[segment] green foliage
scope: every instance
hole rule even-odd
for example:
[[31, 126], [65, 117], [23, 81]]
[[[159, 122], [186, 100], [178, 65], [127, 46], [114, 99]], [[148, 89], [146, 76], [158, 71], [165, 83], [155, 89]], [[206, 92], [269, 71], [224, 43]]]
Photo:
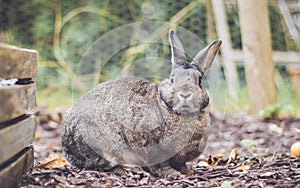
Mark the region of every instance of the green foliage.
[[34, 22], [34, 19], [32, 19], [35, 15], [39, 13], [38, 9], [36, 9], [36, 2], [34, 1], [28, 1], [16, 0], [12, 1], [4, 0], [0, 0], [0, 31], [6, 31], [10, 30], [8, 31], [14, 34], [13, 38], [16, 39], [11, 41], [14, 43], [19, 43], [27, 45], [29, 44], [30, 45], [34, 44], [33, 35], [35, 34], [31, 31], [30, 26], [31, 28]]
[[[197, 6], [198, 11], [194, 14], [186, 19], [181, 25], [182, 27], [186, 28], [190, 31], [197, 35], [198, 37], [202, 39], [206, 39], [207, 38], [206, 27], [206, 9], [205, 4], [201, 3], [200, 2], [198, 8]], [[181, 8], [179, 7], [177, 10], [178, 10]]]
[[292, 93], [293, 89], [292, 86], [289, 80], [288, 74], [286, 69], [285, 66], [277, 66], [277, 68], [275, 72], [275, 80], [277, 88], [277, 99], [278, 97], [277, 103], [268, 106], [263, 109], [259, 112], [259, 116], [262, 118], [267, 119], [277, 119], [283, 117], [294, 115], [297, 115], [297, 110], [295, 109], [299, 109], [299, 104], [297, 97], [293, 91]]
[[241, 37], [240, 24], [239, 19], [238, 12], [236, 7], [229, 7], [226, 9], [227, 13], [227, 20], [229, 27], [231, 40], [232, 42], [232, 47], [235, 49], [242, 49], [242, 42]]
[[[272, 6], [270, 4], [269, 9], [269, 13], [270, 25], [272, 41], [272, 46], [273, 50], [283, 51], [292, 50], [296, 50], [295, 42], [291, 40], [285, 35], [284, 28], [283, 29], [284, 22], [281, 17], [280, 14], [278, 7]], [[226, 8], [227, 14], [228, 24], [229, 26], [232, 43], [233, 48], [238, 49], [242, 49], [242, 45], [240, 28], [240, 24], [237, 7], [232, 6]]]
[[231, 182], [229, 181], [226, 181], [222, 182], [222, 183], [220, 187], [221, 188], [232, 188]]
[[265, 108], [259, 112], [259, 116], [262, 118], [267, 119], [278, 119], [278, 115], [280, 110], [282, 107], [280, 104], [276, 103], [277, 104], [270, 105]]
[[265, 108], [259, 112], [259, 116], [264, 119], [274, 119], [272, 120], [278, 119], [280, 114], [288, 114], [286, 113], [291, 112], [292, 106], [291, 104], [284, 105], [277, 103], [276, 104], [270, 105]]
[[[190, 0], [184, 0], [177, 2], [169, 0], [137, 1], [139, 0], [115, 1], [105, 0], [101, 1], [95, 0], [74, 0], [70, 1], [62, 0], [49, 1], [45, 0], [36, 0], [28, 1], [16, 0], [12, 1], [4, 0], [0, 0], [0, 34], [4, 32], [8, 38], [7, 42], [11, 44], [37, 49], [39, 53], [39, 65], [38, 76], [36, 79], [39, 96], [46, 100], [50, 97], [64, 96], [71, 97], [74, 74], [83, 55], [92, 43], [100, 37], [112, 30], [124, 25], [139, 21], [150, 21], [169, 22], [171, 18], [175, 15], [191, 2]], [[190, 31], [205, 41], [207, 36], [206, 29], [206, 12], [205, 1], [199, 1], [198, 5], [190, 12], [186, 12], [186, 18], [179, 25]], [[280, 20], [280, 16], [276, 7], [270, 7], [269, 12], [270, 16], [273, 44], [273, 49], [278, 50], [294, 49], [285, 35]], [[100, 82], [119, 77], [124, 66], [123, 57], [126, 48], [113, 56], [101, 72]], [[240, 49], [242, 45], [238, 12], [236, 7], [227, 7], [227, 13], [233, 47]], [[138, 77], [141, 71], [147, 75], [153, 75], [152, 80], [159, 81], [159, 77], [164, 73], [168, 73], [171, 66], [152, 66], [151, 63], [136, 64], [130, 68], [130, 75]], [[169, 48], [163, 45], [152, 46], [150, 45], [146, 51], [127, 57], [129, 63], [148, 56], [155, 52], [158, 57], [169, 59], [170, 52]], [[240, 107], [245, 108], [248, 101], [246, 88], [242, 87], [239, 100], [228, 98], [227, 102], [230, 108]], [[240, 71], [240, 82], [241, 86], [245, 86], [246, 82], [242, 71]], [[167, 43], [167, 39], [162, 37], [160, 42]], [[59, 92], [64, 94], [57, 94]]]
[[[262, 110], [258, 114], [261, 118], [268, 119], [273, 119], [282, 118], [290, 116], [300, 116], [300, 102], [299, 98], [295, 93], [292, 86], [289, 75], [284, 65], [277, 65], [275, 68], [275, 81], [277, 89], [277, 103], [268, 106]], [[222, 111], [238, 112], [242, 110], [245, 111], [249, 111], [249, 100], [248, 90], [246, 84], [246, 80], [244, 68], [243, 66], [238, 66], [238, 73], [240, 88], [238, 92], [238, 98], [231, 98], [227, 91], [226, 96], [226, 102], [225, 108], [221, 106], [216, 106], [216, 109]], [[220, 88], [220, 91], [224, 91], [226, 88]]]
[[279, 22], [277, 21], [281, 20], [278, 8], [273, 6], [269, 6], [269, 13], [270, 23], [270, 27], [272, 34], [272, 48], [275, 50], [287, 51], [287, 44], [286, 44], [284, 31], [282, 27], [282, 24]]

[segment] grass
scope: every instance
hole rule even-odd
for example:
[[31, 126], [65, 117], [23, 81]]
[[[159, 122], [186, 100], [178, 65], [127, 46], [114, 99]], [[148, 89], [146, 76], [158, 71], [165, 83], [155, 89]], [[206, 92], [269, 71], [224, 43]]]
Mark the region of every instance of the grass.
[[48, 91], [44, 90], [37, 90], [37, 105], [46, 106], [51, 109], [56, 109], [58, 108], [64, 111], [65, 111], [73, 105], [72, 97], [72, 93], [66, 90], [62, 89], [58, 90], [57, 90], [50, 93]]
[[[276, 81], [278, 90], [277, 91], [277, 103], [269, 106], [262, 110], [259, 114], [263, 117], [268, 116], [274, 112], [278, 114], [278, 117], [282, 117], [293, 116], [300, 117], [300, 102], [299, 97], [297, 97], [293, 91], [291, 83], [286, 79], [281, 79], [281, 81]], [[47, 106], [50, 108], [59, 108], [65, 111], [73, 105], [72, 96], [72, 92], [64, 88], [66, 86], [60, 86], [62, 87], [57, 86], [56, 89], [49, 92], [49, 90], [37, 90], [37, 104], [40, 105], [42, 104]], [[230, 98], [228, 93], [226, 93], [225, 104], [214, 104], [213, 109], [219, 111], [231, 112], [232, 113], [244, 111], [245, 112], [249, 111], [249, 101], [248, 92], [246, 86], [241, 86], [239, 93], [239, 98], [237, 99]], [[219, 89], [225, 91], [225, 88]]]

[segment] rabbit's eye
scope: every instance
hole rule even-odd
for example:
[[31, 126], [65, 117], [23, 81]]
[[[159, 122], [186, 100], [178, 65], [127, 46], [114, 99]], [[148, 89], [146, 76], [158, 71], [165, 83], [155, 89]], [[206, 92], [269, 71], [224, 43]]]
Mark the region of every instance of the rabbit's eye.
[[171, 83], [175, 82], [174, 81], [174, 78], [171, 78]]

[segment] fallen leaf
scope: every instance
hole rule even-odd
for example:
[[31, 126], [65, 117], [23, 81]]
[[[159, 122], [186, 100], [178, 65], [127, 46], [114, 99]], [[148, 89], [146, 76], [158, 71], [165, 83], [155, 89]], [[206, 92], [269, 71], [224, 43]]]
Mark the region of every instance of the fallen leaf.
[[248, 165], [243, 162], [242, 162], [240, 167], [238, 167], [234, 170], [243, 171], [245, 171], [250, 169], [250, 165]]
[[51, 130], [57, 129], [59, 127], [59, 123], [53, 121], [49, 121], [48, 125], [48, 129]]
[[213, 156], [216, 158], [220, 158], [218, 159], [225, 157], [221, 154], [217, 154]]
[[213, 156], [213, 158], [210, 154], [209, 157], [203, 161], [205, 162], [210, 166], [214, 166], [218, 165], [218, 164], [220, 160], [220, 158]]
[[60, 168], [64, 166], [69, 164], [67, 160], [64, 159], [60, 156], [49, 155], [49, 156], [40, 163], [38, 167], [41, 168], [45, 168], [49, 169], [54, 168]]
[[248, 165], [244, 163], [242, 163], [240, 169], [241, 167], [242, 172], [243, 171], [250, 169], [250, 165]]
[[40, 134], [36, 133], [35, 134], [34, 139], [37, 140], [39, 140], [41, 138]]
[[268, 177], [272, 176], [278, 172], [266, 172], [258, 176], [263, 177]]
[[200, 161], [199, 164], [198, 162], [196, 166], [201, 167], [208, 167], [210, 165], [205, 161]]
[[270, 123], [267, 125], [269, 126], [269, 130], [277, 133], [281, 135], [283, 132], [283, 128], [276, 124]]
[[297, 132], [296, 133], [300, 134], [300, 129], [299, 128], [295, 128], [293, 129]]
[[229, 164], [235, 161], [237, 157], [237, 148], [233, 148], [230, 153], [228, 159], [227, 163], [225, 164]]

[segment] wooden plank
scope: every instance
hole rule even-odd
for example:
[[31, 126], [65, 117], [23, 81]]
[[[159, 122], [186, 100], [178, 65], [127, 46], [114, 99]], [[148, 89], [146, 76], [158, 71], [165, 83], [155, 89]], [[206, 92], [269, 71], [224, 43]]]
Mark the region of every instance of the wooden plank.
[[225, 9], [224, 1], [222, 0], [212, 0], [213, 9], [216, 26], [218, 37], [222, 39], [221, 52], [222, 61], [225, 68], [224, 71], [229, 94], [233, 98], [238, 98], [238, 90], [239, 90], [237, 70], [233, 60], [231, 56], [230, 55], [230, 51], [232, 50], [232, 46], [230, 37], [229, 28], [227, 22], [227, 17]]
[[[300, 53], [298, 52], [286, 51], [273, 51], [272, 54], [272, 58], [275, 64], [300, 64]], [[230, 52], [235, 62], [236, 61], [238, 63], [243, 63], [244, 61], [244, 55], [242, 51], [240, 50], [233, 50]]]
[[284, 19], [288, 30], [290, 34], [295, 41], [299, 49], [300, 45], [300, 35], [298, 30], [296, 26], [296, 24], [293, 19], [288, 6], [285, 0], [278, 0], [279, 8]]
[[[285, 0], [285, 1], [289, 8], [290, 8], [294, 9], [299, 10], [299, 0], [298, 1], [296, 0]], [[273, 6], [277, 6], [278, 4], [278, 0], [268, 0], [268, 4]]]
[[16, 85], [10, 86], [0, 87], [0, 99], [1, 103], [0, 108], [0, 123], [20, 116], [27, 113], [32, 113], [34, 110], [35, 106], [36, 94], [35, 90], [36, 86], [35, 83], [31, 83], [33, 84], [23, 85]]
[[[285, 0], [289, 8], [292, 9], [298, 10], [299, 9], [299, 5], [297, 0]], [[237, 1], [235, 0], [225, 0], [225, 2], [226, 6], [231, 7], [232, 7], [236, 8], [237, 6]], [[277, 6], [278, 6], [278, 0], [268, 0], [268, 5]]]
[[277, 51], [273, 52], [273, 61], [276, 63], [289, 63], [287, 64], [291, 63], [300, 64], [300, 52], [286, 52]]
[[6, 188], [17, 187], [18, 182], [22, 175], [23, 174], [29, 169], [33, 166], [33, 149], [32, 147], [28, 147], [21, 151], [19, 155], [17, 155], [15, 160], [14, 160], [8, 165], [0, 169], [0, 184], [1, 188]]
[[32, 144], [34, 138], [35, 124], [34, 116], [33, 115], [31, 116], [22, 118], [17, 122], [13, 124], [0, 129], [0, 143], [4, 145], [0, 148], [0, 164], [1, 164], [9, 159], [13, 156], [15, 155], [24, 148]]
[[32, 50], [20, 48], [13, 46], [1, 43], [0, 44], [0, 78], [33, 78], [37, 76], [37, 52], [36, 50]]

